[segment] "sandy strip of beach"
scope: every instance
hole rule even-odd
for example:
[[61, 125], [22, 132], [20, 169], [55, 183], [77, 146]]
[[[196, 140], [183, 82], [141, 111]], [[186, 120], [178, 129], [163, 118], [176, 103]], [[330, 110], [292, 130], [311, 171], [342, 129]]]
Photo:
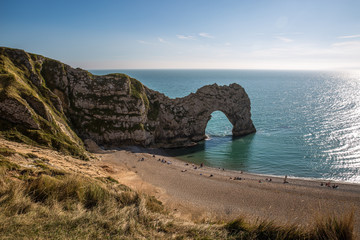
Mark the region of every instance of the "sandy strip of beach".
[[[336, 214], [349, 214], [354, 211], [355, 217], [355, 232], [360, 235], [360, 184], [354, 184], [338, 182], [331, 182], [330, 187], [326, 186], [324, 181], [287, 178], [288, 183], [284, 183], [284, 177], [266, 176], [213, 168], [186, 163], [177, 159], [161, 155], [155, 155], [147, 153], [136, 153], [124, 150], [110, 151], [96, 155], [102, 160], [98, 163], [109, 168], [109, 174], [115, 177], [121, 182], [135, 189], [154, 196], [161, 200], [167, 208], [177, 216], [197, 221], [216, 220], [226, 220], [233, 219], [239, 216], [244, 216], [251, 220], [266, 219], [282, 223], [286, 222], [307, 225], [319, 215]], [[128, 171], [117, 171], [117, 169], [128, 169]], [[333, 188], [334, 184], [339, 187]]]
[[[316, 215], [339, 214], [348, 214], [353, 211], [355, 217], [355, 234], [360, 237], [360, 184], [355, 184], [336, 182], [331, 182], [331, 187], [321, 186], [322, 180], [310, 180], [287, 178], [288, 183], [284, 184], [284, 177], [266, 176], [212, 168], [206, 166], [202, 167], [159, 154], [154, 155], [147, 153], [142, 153], [137, 149], [130, 151], [123, 150], [119, 151], [103, 151], [94, 158], [87, 162], [72, 157], [52, 150], [9, 141], [0, 138], [0, 144], [14, 150], [22, 155], [11, 155], [11, 160], [22, 166], [29, 167], [33, 166], [33, 159], [20, 156], [31, 153], [43, 159], [47, 159], [47, 163], [52, 167], [94, 178], [111, 176], [120, 182], [136, 190], [153, 196], [162, 201], [170, 213], [178, 217], [198, 221], [219, 221], [233, 219], [243, 215], [247, 220], [266, 219], [281, 223], [310, 224]], [[338, 188], [331, 188], [335, 184]]]

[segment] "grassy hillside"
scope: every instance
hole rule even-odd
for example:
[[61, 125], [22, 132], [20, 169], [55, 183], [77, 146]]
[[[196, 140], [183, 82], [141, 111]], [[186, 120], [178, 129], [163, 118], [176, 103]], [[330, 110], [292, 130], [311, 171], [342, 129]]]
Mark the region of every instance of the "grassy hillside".
[[[172, 216], [159, 201], [153, 197], [138, 193], [119, 183], [111, 177], [87, 177], [80, 172], [76, 173], [52, 166], [47, 159], [34, 153], [21, 153], [4, 145], [0, 145], [0, 238], [5, 239], [325, 239], [353, 239], [353, 215], [348, 215], [341, 218], [329, 217], [319, 219], [308, 229], [300, 228], [293, 225], [278, 225], [268, 221], [262, 221], [250, 222], [243, 218], [239, 218], [229, 222], [204, 222], [196, 223], [178, 219]], [[89, 163], [88, 168], [96, 168]], [[23, 162], [28, 164], [19, 164]]]
[[21, 50], [17, 50], [6, 48], [0, 48], [0, 136], [13, 141], [21, 142], [33, 145], [39, 145], [49, 147], [59, 151], [79, 157], [86, 160], [88, 158], [82, 142], [73, 131], [69, 125], [70, 123], [66, 117], [62, 110], [61, 103], [57, 96], [47, 88], [44, 77], [40, 74], [42, 65], [43, 57], [36, 55], [27, 53]]

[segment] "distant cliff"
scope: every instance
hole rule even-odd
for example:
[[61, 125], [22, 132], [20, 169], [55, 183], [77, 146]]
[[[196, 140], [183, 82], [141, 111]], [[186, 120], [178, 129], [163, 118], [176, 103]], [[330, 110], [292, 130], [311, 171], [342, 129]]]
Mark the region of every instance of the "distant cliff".
[[20, 50], [0, 47], [0, 130], [3, 137], [24, 142], [30, 142], [51, 147], [80, 156], [85, 156], [82, 139], [90, 139], [101, 145], [112, 147], [126, 145], [136, 145], [156, 147], [178, 147], [192, 145], [205, 138], [205, 129], [212, 112], [218, 110], [223, 111], [233, 125], [233, 136], [240, 136], [255, 132], [250, 113], [250, 101], [244, 89], [236, 83], [226, 86], [211, 85], [202, 87], [198, 91], [183, 98], [171, 99], [160, 93], [145, 87], [141, 82], [124, 74], [111, 74], [103, 76], [96, 76], [82, 69], [75, 69], [58, 61]]

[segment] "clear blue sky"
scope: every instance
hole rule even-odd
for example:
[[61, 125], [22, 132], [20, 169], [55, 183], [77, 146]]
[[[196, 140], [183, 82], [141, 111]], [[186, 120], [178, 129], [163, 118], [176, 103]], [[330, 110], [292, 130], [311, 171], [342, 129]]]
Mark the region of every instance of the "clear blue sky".
[[262, 0], [251, 1], [239, 0], [165, 0], [161, 0], [75, 1], [0, 0], [0, 46], [18, 48], [63, 61], [73, 66], [89, 69], [164, 68], [221, 68], [244, 69], [360, 69], [360, 0], [348, 0]]

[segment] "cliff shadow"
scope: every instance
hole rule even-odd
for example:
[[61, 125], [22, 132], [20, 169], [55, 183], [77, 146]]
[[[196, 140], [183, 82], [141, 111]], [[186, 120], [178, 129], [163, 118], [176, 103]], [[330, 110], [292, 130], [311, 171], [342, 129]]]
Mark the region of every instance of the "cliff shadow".
[[255, 135], [251, 134], [244, 137], [233, 140], [233, 136], [215, 137], [211, 138], [208, 140], [200, 142], [197, 146], [185, 148], [169, 149], [164, 150], [169, 156], [177, 158], [184, 161], [198, 164], [202, 163], [207, 166], [230, 169], [246, 171], [248, 167], [249, 163], [249, 159], [251, 159], [252, 146], [252, 142]]

